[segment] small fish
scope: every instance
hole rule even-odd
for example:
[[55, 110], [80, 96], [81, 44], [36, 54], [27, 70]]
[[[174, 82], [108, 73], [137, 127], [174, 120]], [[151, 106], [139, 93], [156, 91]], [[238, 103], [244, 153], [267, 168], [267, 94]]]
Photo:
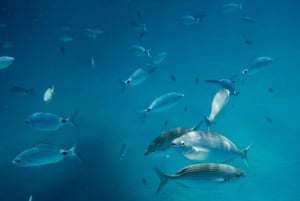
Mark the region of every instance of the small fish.
[[156, 55], [152, 57], [151, 64], [147, 64], [150, 65], [157, 65], [163, 62], [165, 59], [167, 55], [167, 52], [163, 52], [165, 51], [161, 52]]
[[233, 142], [224, 136], [220, 134], [212, 132], [206, 131], [191, 131], [177, 138], [172, 141], [172, 146], [185, 156], [187, 158], [191, 160], [199, 161], [204, 162], [221, 162], [223, 163], [232, 159], [236, 157], [241, 157], [247, 166], [247, 154], [252, 145], [250, 145], [243, 149], [238, 148]]
[[173, 83], [176, 82], [175, 76], [172, 74], [171, 75], [171, 80]]
[[190, 165], [183, 168], [176, 172], [175, 174], [167, 175], [157, 168], [155, 168], [155, 170], [157, 174], [160, 179], [161, 180], [157, 190], [156, 193], [159, 193], [162, 187], [170, 180], [174, 181], [183, 180], [181, 181], [188, 180], [201, 182], [205, 181], [208, 182], [212, 182], [223, 183], [239, 179], [240, 178], [245, 176], [244, 172], [232, 166], [224, 164], [212, 163], [202, 163], [200, 164]]
[[30, 194], [29, 201], [33, 201], [33, 196], [31, 195]]
[[272, 123], [272, 121], [270, 117], [268, 116], [266, 116], [266, 119], [268, 123]]
[[59, 37], [59, 39], [60, 41], [65, 43], [72, 42], [73, 41], [73, 37], [69, 35], [63, 35]]
[[120, 81], [121, 87], [121, 92], [124, 92], [126, 87], [131, 86], [136, 86], [141, 84], [146, 80], [147, 80], [150, 75], [157, 69], [157, 67], [149, 66], [148, 66], [144, 68], [139, 68], [134, 71], [129, 77], [128, 79]]
[[168, 125], [168, 120], [165, 120], [164, 123], [164, 127], [165, 129]]
[[143, 47], [139, 45], [131, 45], [129, 48], [129, 52], [135, 56], [139, 57], [144, 56], [146, 55], [147, 57], [152, 58], [150, 51], [150, 49], [146, 49]]
[[210, 113], [206, 118], [205, 116], [205, 121], [207, 125], [208, 129], [209, 130], [210, 130], [210, 126], [212, 122], [213, 122], [216, 117], [224, 107], [229, 101], [230, 91], [227, 89], [221, 89], [215, 94], [211, 104], [211, 109]]
[[224, 4], [223, 7], [223, 12], [227, 13], [232, 12], [239, 10], [242, 10], [243, 7], [241, 3], [240, 4], [236, 3], [226, 3], [228, 4]]
[[184, 108], [184, 112], [187, 112], [188, 109], [186, 105]]
[[76, 152], [77, 145], [75, 145], [71, 148], [69, 150], [65, 150], [57, 146], [48, 144], [40, 144], [25, 150], [16, 156], [16, 158], [11, 162], [15, 165], [22, 167], [39, 167], [51, 164], [57, 163], [68, 157], [77, 157]]
[[259, 57], [257, 58], [249, 64], [247, 68], [243, 69], [241, 73], [244, 75], [253, 75], [266, 69], [273, 61], [274, 60], [270, 57]]
[[142, 181], [142, 182], [146, 187], [148, 185], [147, 181], [143, 176]]
[[142, 13], [139, 11], [137, 11], [137, 15], [140, 21], [142, 20]]
[[183, 24], [188, 26], [191, 25], [199, 23], [203, 21], [203, 20], [206, 16], [205, 14], [202, 14], [198, 15], [186, 15], [181, 17], [180, 20]]
[[152, 141], [145, 151], [144, 154], [146, 156], [159, 156], [159, 157], [167, 155], [169, 151], [171, 151], [172, 146], [171, 144], [173, 140], [179, 137], [188, 132], [197, 130], [201, 125], [202, 125], [203, 121], [201, 121], [191, 128], [177, 127], [162, 133]]
[[125, 158], [127, 150], [127, 145], [124, 143], [121, 148], [120, 152], [119, 159], [122, 160]]
[[245, 42], [247, 45], [253, 45], [253, 44], [252, 40], [246, 39]]
[[199, 78], [197, 76], [195, 79], [195, 84], [198, 85], [199, 85]]
[[61, 54], [65, 55], [63, 54], [65, 54], [65, 50], [64, 46], [61, 46], [60, 49]]
[[93, 70], [95, 67], [95, 61], [94, 57], [91, 56], [89, 60], [89, 62]]
[[87, 36], [94, 40], [96, 40], [98, 36], [99, 35], [100, 35], [104, 34], [104, 30], [99, 27], [94, 27], [92, 28], [86, 28], [85, 31], [87, 34]]
[[54, 85], [52, 85], [52, 88], [49, 88], [44, 92], [43, 99], [44, 102], [49, 103], [52, 101], [53, 96], [55, 93]]
[[248, 23], [254, 23], [254, 21], [251, 17], [247, 16], [245, 16], [241, 18], [242, 20]]
[[273, 93], [273, 90], [274, 89], [270, 88], [267, 90], [271, 93]]
[[184, 94], [175, 92], [170, 92], [172, 93], [167, 93], [158, 97], [154, 100], [152, 102], [146, 109], [141, 112], [140, 113], [140, 118], [143, 123], [145, 119], [147, 114], [155, 112], [161, 112], [172, 108], [179, 103], [179, 102], [184, 96]]
[[36, 130], [43, 131], [54, 131], [60, 128], [65, 125], [69, 124], [74, 127], [76, 127], [75, 119], [77, 115], [78, 112], [76, 111], [71, 117], [67, 118], [63, 118], [55, 114], [43, 112], [40, 112], [34, 113], [27, 117], [25, 121], [25, 124], [29, 125], [31, 128]]
[[4, 69], [8, 67], [13, 63], [15, 59], [13, 57], [5, 56], [1, 56], [0, 59], [0, 70]]
[[235, 90], [235, 80], [234, 80], [236, 76], [235, 75], [231, 77], [233, 78], [227, 79], [218, 79], [220, 80], [215, 79], [205, 80], [206, 83], [213, 83], [221, 85], [224, 89], [226, 89], [230, 91], [230, 95], [238, 95], [239, 93], [239, 92]]
[[34, 90], [33, 88], [29, 89], [28, 89], [21, 87], [16, 86], [11, 88], [11, 92], [16, 95], [23, 96], [29, 95], [34, 96], [35, 94]]

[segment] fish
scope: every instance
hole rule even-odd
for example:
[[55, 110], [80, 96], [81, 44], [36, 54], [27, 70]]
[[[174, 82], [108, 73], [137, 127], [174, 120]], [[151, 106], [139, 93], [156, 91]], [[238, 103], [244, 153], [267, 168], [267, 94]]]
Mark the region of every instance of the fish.
[[126, 80], [122, 80], [120, 81], [121, 87], [121, 92], [124, 92], [126, 88], [126, 87], [131, 86], [136, 86], [141, 84], [146, 80], [147, 80], [150, 75], [158, 68], [153, 66], [152, 66], [148, 66], [144, 68], [139, 68], [134, 71]]
[[92, 68], [95, 68], [95, 61], [94, 57], [91, 56], [89, 60], [89, 62]]
[[198, 85], [199, 85], [199, 78], [197, 76], [195, 79], [195, 84]]
[[205, 162], [218, 162], [225, 163], [225, 162], [238, 157], [242, 158], [245, 164], [247, 165], [247, 154], [252, 145], [249, 145], [245, 148], [241, 149], [236, 146], [231, 140], [224, 136], [220, 134], [214, 132], [204, 131], [191, 131], [177, 138], [172, 141], [172, 146], [184, 156], [190, 160]]
[[129, 48], [129, 52], [133, 55], [138, 57], [145, 56], [145, 54], [148, 58], [152, 58], [152, 56], [150, 52], [150, 49], [146, 49], [143, 47], [139, 45], [131, 45]]
[[13, 57], [5, 56], [1, 56], [0, 59], [0, 70], [7, 68], [13, 63], [15, 59]]
[[267, 90], [271, 93], [273, 93], [273, 90], [274, 89], [270, 88]]
[[147, 181], [143, 176], [142, 181], [142, 182], [146, 187], [148, 185]]
[[184, 112], [187, 112], [187, 108], [188, 109], [186, 105], [184, 108]]
[[247, 45], [253, 45], [253, 44], [252, 40], [246, 39], [245, 42]]
[[25, 121], [25, 124], [29, 125], [32, 129], [40, 131], [53, 131], [57, 130], [65, 125], [69, 124], [74, 127], [78, 127], [76, 125], [75, 119], [78, 113], [76, 110], [72, 116], [68, 118], [64, 118], [52, 113], [44, 112], [40, 112], [34, 113], [28, 116]]
[[157, 168], [154, 169], [156, 173], [160, 179], [160, 183], [157, 189], [156, 193], [159, 193], [163, 186], [165, 186], [169, 180], [176, 181], [187, 180], [199, 182], [204, 182], [202, 181], [210, 182], [223, 183], [236, 180], [245, 176], [245, 173], [241, 170], [234, 167], [230, 165], [225, 164], [213, 163], [203, 163], [199, 164], [196, 164], [187, 166], [179, 170], [174, 174], [169, 174], [171, 175], [166, 174]]
[[77, 157], [76, 151], [77, 147], [77, 144], [76, 144], [68, 150], [63, 149], [57, 146], [49, 144], [39, 144], [35, 146], [30, 148], [23, 151], [15, 157], [12, 161], [13, 164], [17, 166], [24, 167], [39, 167], [51, 164], [59, 163], [63, 160], [68, 157]]
[[31, 195], [30, 194], [29, 201], [33, 201], [33, 196]]
[[162, 51], [164, 52], [159, 52], [157, 55], [153, 56], [150, 64], [147, 65], [158, 65], [162, 63], [165, 59], [167, 56], [167, 52]]
[[178, 104], [180, 100], [184, 97], [184, 94], [182, 93], [175, 92], [171, 92], [162, 95], [153, 100], [151, 104], [145, 109], [143, 111], [139, 112], [140, 116], [141, 122], [144, 122], [145, 119], [147, 114], [155, 112], [160, 112], [171, 109], [172, 108]]
[[164, 128], [168, 126], [168, 120], [165, 120], [164, 123]]
[[90, 28], [87, 28], [84, 30], [87, 34], [88, 37], [95, 40], [97, 39], [98, 35], [100, 35], [104, 34], [104, 30], [99, 27], [94, 27]]
[[202, 125], [203, 121], [201, 121], [195, 125], [191, 128], [179, 127], [174, 128], [162, 133], [151, 142], [147, 148], [144, 153], [145, 156], [156, 156], [160, 157], [165, 156], [167, 155], [169, 151], [172, 151], [172, 141], [177, 138], [188, 132], [197, 130], [201, 125]]
[[176, 82], [176, 79], [174, 75], [172, 74], [171, 73], [171, 78], [172, 82]]
[[224, 4], [223, 7], [223, 12], [227, 13], [239, 10], [242, 10], [243, 8], [242, 4], [241, 3], [237, 4], [239, 3], [226, 3], [228, 4]]
[[142, 14], [140, 11], [137, 11], [138, 22], [132, 22], [130, 23], [131, 27], [135, 29], [139, 32], [140, 32], [139, 35], [139, 40], [142, 40], [145, 36], [147, 31], [146, 26], [146, 25], [147, 24], [143, 23]]
[[211, 109], [210, 114], [206, 117], [204, 118], [207, 126], [208, 128], [208, 130], [210, 130], [210, 126], [212, 122], [213, 122], [215, 118], [224, 107], [229, 101], [230, 91], [227, 89], [221, 89], [215, 94], [211, 104]]
[[70, 35], [61, 35], [59, 38], [60, 41], [65, 43], [69, 42], [72, 42], [73, 41], [73, 37]]
[[235, 90], [235, 85], [236, 81], [234, 80], [236, 76], [235, 74], [234, 76], [233, 76], [229, 79], [213, 79], [205, 80], [206, 83], [213, 83], [218, 84], [222, 86], [222, 88], [226, 89], [230, 91], [230, 95], [238, 95], [239, 93], [239, 92]]
[[119, 159], [122, 160], [125, 158], [127, 150], [127, 145], [124, 143], [121, 148], [120, 152]]
[[254, 23], [254, 21], [251, 17], [247, 16], [245, 16], [241, 18], [242, 20], [248, 23]]
[[29, 89], [24, 88], [24, 87], [15, 86], [11, 88], [11, 92], [16, 95], [23, 96], [29, 95], [34, 96], [35, 94], [35, 92], [33, 88]]
[[268, 116], [266, 116], [266, 119], [268, 123], [272, 123], [272, 119]]
[[63, 54], [65, 54], [65, 50], [64, 46], [61, 46], [60, 49], [61, 54], [65, 55]]
[[266, 69], [273, 61], [274, 60], [270, 57], [265, 56], [263, 57], [259, 57], [254, 60], [249, 64], [247, 68], [243, 69], [241, 73], [243, 74], [241, 75], [253, 75]]
[[183, 16], [179, 19], [183, 24], [188, 26], [191, 25], [199, 23], [203, 21], [203, 20], [206, 16], [206, 14], [202, 14], [198, 15], [187, 15]]
[[55, 95], [55, 89], [53, 84], [52, 87], [47, 89], [44, 93], [43, 97], [43, 101], [47, 103], [50, 103], [52, 101], [53, 97], [54, 93]]

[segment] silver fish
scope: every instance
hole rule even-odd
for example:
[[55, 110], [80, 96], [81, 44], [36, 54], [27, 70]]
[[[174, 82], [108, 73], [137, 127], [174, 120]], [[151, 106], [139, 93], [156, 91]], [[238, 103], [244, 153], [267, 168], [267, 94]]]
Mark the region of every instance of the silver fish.
[[33, 201], [33, 197], [32, 194], [29, 198], [29, 201]]
[[254, 61], [249, 64], [247, 68], [243, 69], [241, 73], [244, 75], [253, 75], [257, 73], [266, 69], [273, 61], [274, 60], [270, 57], [259, 57], [254, 60]]
[[205, 80], [206, 83], [214, 83], [218, 84], [222, 86], [222, 88], [227, 89], [229, 90], [231, 95], [238, 95], [239, 93], [239, 92], [235, 90], [235, 82], [234, 78], [237, 76], [234, 76], [230, 79], [217, 79], [219, 80], [215, 79]]
[[15, 165], [23, 167], [33, 167], [37, 166], [37, 167], [46, 165], [60, 162], [61, 161], [67, 157], [76, 157], [76, 149], [77, 145], [75, 145], [71, 148], [69, 150], [65, 150], [59, 147], [53, 145], [45, 144], [41, 144], [25, 150], [16, 156], [16, 158], [11, 162]]
[[14, 86], [16, 87], [12, 87], [11, 90], [12, 93], [19, 96], [24, 96], [29, 95], [34, 96], [35, 94], [34, 90], [33, 88], [29, 89], [27, 89], [22, 87]]
[[202, 14], [198, 15], [186, 15], [181, 17], [180, 20], [183, 24], [188, 26], [191, 25], [196, 24], [203, 21], [203, 20], [206, 16], [205, 14]]
[[120, 152], [119, 159], [122, 160], [125, 158], [127, 150], [127, 145], [124, 143], [121, 148]]
[[243, 9], [243, 7], [241, 3], [237, 4], [239, 3], [226, 3], [228, 4], [224, 4], [223, 7], [223, 12], [226, 12], [227, 13]]
[[177, 138], [188, 132], [197, 130], [201, 125], [203, 121], [201, 121], [193, 127], [191, 128], [178, 127], [165, 132], [164, 132], [154, 139], [147, 148], [144, 153], [145, 156], [167, 156], [172, 147], [172, 141]]
[[63, 118], [55, 114], [43, 112], [38, 112], [30, 115], [25, 121], [25, 123], [29, 125], [32, 128], [36, 130], [43, 131], [54, 131], [58, 129], [67, 124], [71, 124], [72, 126], [76, 127], [75, 119], [77, 115], [77, 111], [69, 118]]
[[161, 52], [156, 55], [152, 57], [151, 64], [147, 64], [150, 65], [157, 65], [163, 62], [165, 59], [167, 55], [167, 52], [163, 52], [165, 51]]
[[132, 73], [129, 77], [128, 79], [124, 80], [121, 81], [121, 92], [124, 92], [126, 87], [129, 86], [134, 86], [139, 85], [145, 81], [150, 75], [152, 73], [158, 68], [156, 67], [149, 66], [145, 68], [139, 68]]
[[1, 56], [0, 59], [0, 70], [4, 69], [8, 67], [13, 63], [15, 59], [13, 57], [5, 56]]
[[211, 109], [210, 113], [205, 119], [208, 129], [209, 131], [211, 124], [219, 113], [228, 102], [229, 101], [230, 91], [227, 89], [220, 89], [215, 95], [212, 101], [211, 105]]
[[224, 136], [220, 134], [207, 131], [191, 131], [177, 138], [172, 141], [172, 145], [188, 159], [193, 160], [204, 162], [221, 162], [223, 163], [232, 159], [236, 157], [241, 157], [247, 166], [247, 153], [251, 146], [251, 145], [243, 149], [238, 148], [233, 142]]
[[152, 56], [150, 52], [150, 49], [146, 49], [143, 47], [139, 45], [131, 45], [129, 48], [129, 52], [135, 56], [139, 57], [147, 55], [146, 56], [150, 58], [152, 57]]
[[169, 175], [162, 172], [162, 171], [157, 168], [155, 168], [155, 170], [157, 174], [161, 181], [156, 192], [159, 193], [162, 187], [170, 180], [176, 180], [174, 181], [183, 180], [193, 180], [197, 182], [201, 182], [205, 181], [209, 182], [224, 183], [230, 181], [236, 180], [240, 178], [245, 176], [244, 172], [241, 170], [229, 165], [224, 164], [212, 163], [203, 163], [201, 164], [197, 164], [188, 166], [181, 169], [174, 174]]
[[152, 102], [147, 108], [140, 113], [141, 121], [144, 121], [146, 117], [147, 114], [151, 112], [161, 112], [172, 108], [179, 103], [179, 102], [184, 96], [184, 94], [175, 92], [170, 92], [172, 93], [167, 93], [158, 97], [154, 100]]

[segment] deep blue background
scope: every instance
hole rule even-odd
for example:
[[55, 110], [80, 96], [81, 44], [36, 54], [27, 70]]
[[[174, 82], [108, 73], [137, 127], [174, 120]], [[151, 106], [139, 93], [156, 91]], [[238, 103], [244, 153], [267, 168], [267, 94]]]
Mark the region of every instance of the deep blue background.
[[[0, 71], [0, 120], [1, 124], [0, 139], [0, 200], [27, 200], [31, 193], [36, 201], [131, 200], [241, 200], [250, 201], [254, 200], [291, 201], [300, 199], [298, 174], [300, 163], [298, 155], [299, 139], [299, 70], [300, 26], [299, 2], [294, 0], [280, 1], [243, 0], [243, 10], [231, 13], [222, 13], [222, 5], [229, 1], [221, 0], [85, 0], [43, 0], [12, 0], [0, 2], [0, 23], [8, 24], [6, 28], [0, 28], [0, 44], [6, 41], [12, 41], [15, 47], [8, 49], [1, 48], [0, 54], [14, 57], [15, 61], [11, 67]], [[266, 70], [254, 76], [239, 80], [237, 87], [241, 94], [232, 98], [223, 112], [217, 118], [213, 130], [227, 136], [240, 147], [244, 147], [253, 142], [253, 146], [249, 152], [249, 169], [238, 159], [232, 163], [238, 167], [246, 170], [247, 176], [241, 181], [213, 190], [200, 187], [185, 189], [178, 185], [170, 183], [165, 186], [159, 195], [155, 194], [159, 180], [152, 168], [157, 167], [170, 174], [193, 162], [176, 155], [170, 158], [146, 158], [143, 154], [148, 144], [164, 130], [179, 126], [191, 127], [209, 113], [211, 100], [219, 86], [205, 84], [202, 79], [225, 78], [241, 71], [250, 61], [259, 56], [269, 56], [275, 59], [273, 64]], [[82, 161], [68, 159], [58, 164], [36, 168], [24, 168], [13, 166], [10, 162], [20, 151], [39, 143], [52, 143], [67, 149], [79, 141], [78, 153]], [[133, 44], [140, 44], [151, 49], [154, 54], [164, 50], [169, 54], [157, 71], [146, 82], [139, 86], [128, 88], [124, 94], [120, 93], [119, 79], [125, 79], [138, 67], [145, 65], [146, 61], [131, 55], [128, 51], [128, 47]], [[25, 118], [32, 113], [42, 111], [52, 112], [68, 118], [77, 108], [79, 112], [77, 129], [66, 126], [55, 132], [40, 132], [32, 130], [24, 123]], [[184, 92], [185, 97], [176, 108], [165, 112], [149, 115], [145, 124], [141, 125], [138, 119], [137, 111], [144, 109], [156, 96], [173, 91]], [[139, 42], [138, 33], [129, 26], [130, 21], [137, 19], [136, 10], [141, 11], [148, 30], [144, 40]], [[202, 23], [191, 26], [184, 26], [178, 20], [179, 16], [203, 13], [208, 15]], [[10, 93], [10, 87], [15, 86], [34, 87], [37, 93], [35, 97], [20, 97]], [[64, 44], [57, 39], [61, 34], [60, 27], [65, 24], [71, 25], [74, 42]], [[85, 35], [84, 28], [98, 25], [106, 32], [93, 41]], [[42, 100], [42, 93], [54, 83], [55, 95], [52, 103], [46, 105]], [[119, 160], [120, 149], [125, 142], [128, 147], [124, 160]], [[250, 25], [240, 19], [244, 16], [251, 16], [256, 22]], [[88, 64], [91, 56], [95, 58], [96, 64], [94, 69]], [[254, 41], [252, 46], [244, 44], [245, 37]], [[197, 76], [200, 80], [199, 87], [193, 82]], [[176, 78], [176, 83], [172, 83], [170, 77], [172, 73]], [[65, 55], [61, 54], [59, 49], [63, 45], [65, 49]], [[167, 128], [162, 127], [166, 119], [169, 123]], [[147, 181], [147, 187], [142, 182], [143, 176]], [[272, 119], [272, 123], [267, 122], [266, 115]], [[182, 110], [185, 106], [189, 109], [186, 113]], [[273, 94], [268, 91], [269, 87], [273, 88]]]

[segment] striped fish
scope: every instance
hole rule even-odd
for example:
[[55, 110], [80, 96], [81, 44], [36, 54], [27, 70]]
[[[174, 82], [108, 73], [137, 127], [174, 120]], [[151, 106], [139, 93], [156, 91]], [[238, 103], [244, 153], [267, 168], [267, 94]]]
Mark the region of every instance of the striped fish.
[[169, 181], [167, 180], [194, 180], [214, 182], [221, 183], [226, 183], [224, 182], [235, 180], [241, 177], [244, 177], [245, 175], [243, 171], [236, 168], [232, 166], [226, 164], [212, 163], [200, 163], [202, 164], [198, 164], [187, 166], [181, 169], [174, 174], [169, 175], [164, 173], [156, 167], [155, 170], [161, 181], [158, 187], [157, 192], [157, 193], [160, 192], [161, 188]]

